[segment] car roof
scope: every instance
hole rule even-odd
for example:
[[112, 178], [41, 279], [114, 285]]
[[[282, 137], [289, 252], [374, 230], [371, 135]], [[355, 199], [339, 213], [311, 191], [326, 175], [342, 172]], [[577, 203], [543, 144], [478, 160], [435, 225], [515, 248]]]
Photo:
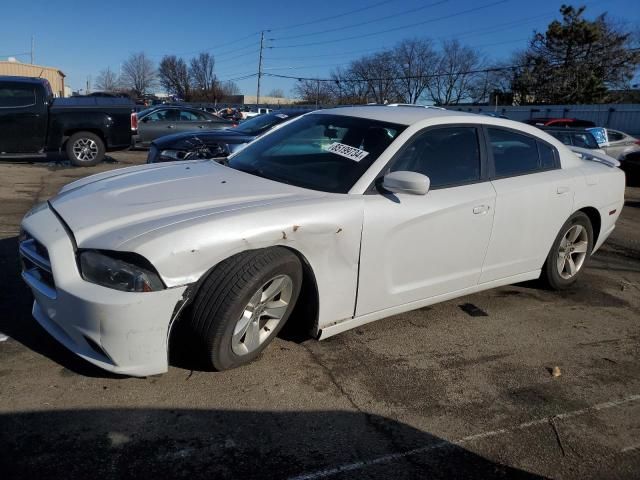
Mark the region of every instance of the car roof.
[[449, 119], [461, 118], [468, 119], [470, 116], [479, 120], [481, 116], [471, 113], [456, 111], [427, 108], [416, 108], [399, 106], [395, 107], [370, 105], [370, 106], [343, 107], [313, 111], [311, 114], [327, 114], [348, 116], [383, 121], [404, 125], [410, 125], [426, 119], [431, 119], [435, 118], [440, 119], [451, 118]]

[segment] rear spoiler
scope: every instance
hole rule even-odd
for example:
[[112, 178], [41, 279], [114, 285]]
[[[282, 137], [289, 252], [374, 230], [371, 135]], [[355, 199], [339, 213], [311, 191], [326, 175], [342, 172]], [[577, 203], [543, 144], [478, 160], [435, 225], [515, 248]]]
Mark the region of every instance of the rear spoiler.
[[605, 154], [600, 151], [595, 151], [591, 149], [587, 149], [579, 147], [573, 146], [568, 146], [572, 152], [573, 152], [579, 157], [584, 160], [598, 162], [606, 165], [610, 167], [619, 167], [620, 165], [619, 161]]

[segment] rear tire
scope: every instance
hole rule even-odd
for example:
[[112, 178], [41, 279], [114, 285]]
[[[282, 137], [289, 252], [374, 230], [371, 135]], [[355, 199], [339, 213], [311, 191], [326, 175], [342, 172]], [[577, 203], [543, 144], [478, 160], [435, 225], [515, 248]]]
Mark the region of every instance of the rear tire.
[[202, 355], [208, 366], [219, 371], [234, 368], [248, 363], [257, 358], [283, 327], [294, 308], [302, 283], [302, 267], [296, 255], [281, 246], [240, 253], [224, 261], [213, 270], [200, 287], [193, 304], [188, 327], [192, 336], [199, 344]]
[[73, 165], [83, 167], [94, 166], [103, 161], [106, 149], [103, 140], [97, 135], [90, 132], [78, 132], [70, 136], [66, 143], [66, 151], [67, 157]]
[[554, 290], [561, 290], [569, 288], [575, 283], [588, 262], [593, 248], [593, 230], [591, 222], [588, 216], [582, 212], [576, 212], [564, 224], [554, 242], [548, 255], [542, 270], [541, 279], [548, 287]]

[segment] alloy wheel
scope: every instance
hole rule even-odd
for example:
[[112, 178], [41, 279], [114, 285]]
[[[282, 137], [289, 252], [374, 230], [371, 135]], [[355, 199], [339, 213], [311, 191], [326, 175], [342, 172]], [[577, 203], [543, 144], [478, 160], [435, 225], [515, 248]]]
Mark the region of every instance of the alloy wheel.
[[583, 265], [587, 255], [589, 243], [587, 230], [581, 225], [577, 224], [570, 227], [561, 240], [558, 251], [557, 264], [557, 269], [559, 274], [562, 278], [567, 280], [572, 278], [579, 272]]
[[287, 275], [278, 275], [267, 282], [255, 292], [243, 310], [242, 315], [235, 325], [231, 342], [232, 349], [235, 354], [241, 356], [255, 351], [264, 343], [286, 314], [293, 294], [293, 280]]
[[99, 151], [98, 146], [94, 140], [87, 138], [80, 138], [74, 142], [73, 147], [72, 147], [75, 158], [80, 161], [86, 161], [90, 162], [96, 159], [98, 155]]

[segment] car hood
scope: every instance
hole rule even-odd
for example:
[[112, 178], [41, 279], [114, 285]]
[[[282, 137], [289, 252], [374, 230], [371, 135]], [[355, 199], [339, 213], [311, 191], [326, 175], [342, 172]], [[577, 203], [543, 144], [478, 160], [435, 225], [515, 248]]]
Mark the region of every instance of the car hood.
[[248, 143], [256, 137], [254, 136], [245, 134], [238, 130], [230, 129], [220, 129], [222, 130], [204, 131], [193, 131], [174, 134], [161, 137], [152, 142], [160, 150], [173, 149], [182, 150], [186, 150], [204, 145], [209, 145], [221, 143], [233, 144], [240, 143]]
[[324, 194], [269, 180], [226, 167], [210, 160], [197, 160], [150, 165], [107, 172], [80, 180], [64, 187], [59, 195], [50, 200], [50, 204], [72, 231], [78, 246], [84, 248], [118, 249], [123, 243], [153, 231], [183, 222], [231, 211], [276, 203], [297, 202]]

